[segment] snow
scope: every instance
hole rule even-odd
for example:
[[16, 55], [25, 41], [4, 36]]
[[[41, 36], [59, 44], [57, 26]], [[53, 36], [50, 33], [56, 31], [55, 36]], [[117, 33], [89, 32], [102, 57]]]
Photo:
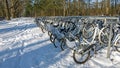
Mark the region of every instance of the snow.
[[0, 21], [0, 68], [119, 68], [120, 66], [120, 62], [119, 57], [120, 59], [120, 53], [116, 52], [117, 51], [112, 51], [110, 59], [106, 58], [106, 56], [107, 48], [101, 50], [88, 61], [84, 64], [79, 64], [75, 63], [72, 57], [73, 53], [73, 51], [69, 49], [64, 50], [66, 51], [61, 51], [60, 47], [56, 48], [54, 48], [54, 45], [49, 41], [49, 37], [47, 34], [47, 32], [43, 33], [42, 32], [40, 28], [38, 27], [37, 26], [34, 21], [34, 18], [20, 17], [22, 18], [16, 18], [9, 21], [5, 20], [4, 21]]

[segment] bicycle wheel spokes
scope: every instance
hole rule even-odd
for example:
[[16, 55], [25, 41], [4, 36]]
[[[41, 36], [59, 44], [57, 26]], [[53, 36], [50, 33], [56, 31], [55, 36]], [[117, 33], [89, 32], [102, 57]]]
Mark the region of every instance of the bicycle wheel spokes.
[[103, 43], [107, 44], [109, 39], [108, 35], [109, 34], [105, 33], [101, 35], [101, 39]]
[[[107, 28], [103, 28], [102, 32], [100, 34], [100, 38], [99, 38], [101, 42], [101, 43], [105, 44], [109, 44], [108, 43], [110, 33], [110, 29], [106, 27]], [[113, 40], [114, 35], [114, 31], [112, 29], [112, 35], [110, 36], [112, 36], [111, 40]]]
[[82, 34], [84, 38], [88, 39], [92, 37], [94, 33], [95, 29], [93, 24], [85, 24], [85, 26], [83, 28], [83, 34]]
[[115, 44], [116, 51], [120, 52], [120, 39], [118, 39]]
[[73, 54], [73, 58], [76, 63], [81, 64], [85, 63], [90, 57], [90, 51], [89, 51], [85, 53], [86, 52], [82, 53], [78, 52], [79, 51], [74, 50]]

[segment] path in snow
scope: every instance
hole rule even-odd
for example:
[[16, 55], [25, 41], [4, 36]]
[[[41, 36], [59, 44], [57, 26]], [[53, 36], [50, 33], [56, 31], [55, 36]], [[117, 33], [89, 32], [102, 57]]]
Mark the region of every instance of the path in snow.
[[106, 49], [101, 50], [98, 54], [93, 57], [87, 62], [84, 64], [76, 64], [73, 59], [72, 56], [72, 51], [68, 49], [64, 50], [66, 51], [61, 51], [60, 48], [54, 48], [53, 44], [49, 41], [49, 36], [47, 35], [47, 31], [46, 33], [42, 33], [41, 31], [36, 25], [34, 21], [34, 18], [15, 18], [17, 19], [13, 19], [10, 21], [0, 21], [0, 68], [94, 68], [92, 67], [99, 68], [111, 68], [120, 67], [120, 62], [119, 57], [120, 59], [120, 53], [116, 52], [112, 52], [111, 57], [113, 60], [112, 62], [111, 60], [106, 58]]

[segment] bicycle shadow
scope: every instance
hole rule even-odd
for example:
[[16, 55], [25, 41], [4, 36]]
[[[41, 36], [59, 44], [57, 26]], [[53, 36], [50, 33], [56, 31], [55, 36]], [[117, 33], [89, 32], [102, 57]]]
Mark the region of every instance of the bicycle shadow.
[[[49, 66], [54, 64], [60, 60], [61, 60], [61, 57], [62, 56], [63, 57], [65, 57], [66, 56], [68, 52], [64, 52], [64, 53], [60, 56], [59, 56], [56, 55], [60, 54], [61, 51], [58, 47], [57, 49], [55, 48], [54, 47], [52, 43], [46, 44], [46, 42], [50, 39], [46, 39], [48, 40], [45, 40], [37, 42], [32, 43], [25, 47], [21, 47], [14, 49], [6, 51], [4, 51], [0, 52], [0, 57], [1, 57], [0, 59], [3, 61], [0, 61], [0, 67], [3, 68], [1, 67], [6, 68], [29, 68], [33, 67], [38, 68], [42, 67], [47, 68]], [[21, 54], [20, 51], [24, 52]]]

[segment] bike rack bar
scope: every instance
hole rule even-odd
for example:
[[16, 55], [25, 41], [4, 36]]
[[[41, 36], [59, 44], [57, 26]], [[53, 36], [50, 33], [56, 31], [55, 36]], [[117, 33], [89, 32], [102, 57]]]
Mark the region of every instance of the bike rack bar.
[[112, 32], [112, 28], [113, 24], [110, 24], [110, 32], [108, 44], [107, 54], [107, 58], [110, 58], [110, 52], [111, 44]]
[[[110, 32], [108, 44], [107, 53], [107, 58], [110, 58], [110, 54], [111, 42], [112, 34], [113, 24], [119, 23], [120, 25], [120, 23], [119, 19], [120, 21], [119, 17], [111, 17], [97, 16], [47, 16], [43, 17], [39, 17], [44, 20], [49, 20], [47, 21], [52, 20], [50, 21], [55, 20], [53, 21], [59, 20], [63, 20], [64, 21], [65, 19], [65, 22], [67, 18], [67, 20], [76, 19], [74, 20], [81, 19], [87, 19], [88, 21], [88, 23], [92, 23], [94, 19], [95, 20], [101, 20], [106, 24], [110, 24]], [[38, 19], [39, 19], [39, 18], [38, 17]]]

